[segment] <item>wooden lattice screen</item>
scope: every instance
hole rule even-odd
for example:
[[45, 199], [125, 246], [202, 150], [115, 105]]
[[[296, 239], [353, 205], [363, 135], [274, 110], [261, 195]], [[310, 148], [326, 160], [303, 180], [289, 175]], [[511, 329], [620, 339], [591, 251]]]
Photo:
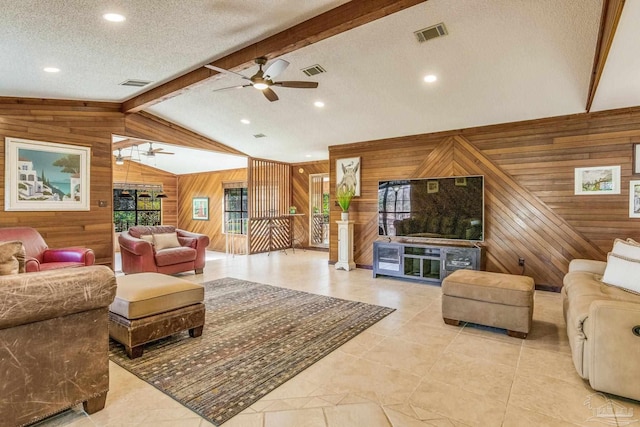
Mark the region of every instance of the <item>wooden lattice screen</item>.
[[291, 218], [288, 214], [291, 201], [291, 186], [290, 165], [261, 159], [249, 158], [248, 172], [249, 224], [249, 253], [257, 253], [283, 249], [291, 247]]

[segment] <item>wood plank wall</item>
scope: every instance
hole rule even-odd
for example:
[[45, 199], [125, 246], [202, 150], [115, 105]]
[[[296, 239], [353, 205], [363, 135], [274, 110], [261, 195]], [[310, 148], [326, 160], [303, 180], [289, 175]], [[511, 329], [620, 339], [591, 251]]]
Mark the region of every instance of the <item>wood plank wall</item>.
[[[526, 261], [525, 274], [533, 276], [537, 284], [558, 288], [572, 258], [604, 259], [616, 237], [630, 237], [640, 241], [640, 219], [628, 218], [629, 182], [632, 177], [632, 144], [640, 141], [640, 108], [635, 108], [498, 125], [330, 147], [331, 188], [335, 188], [335, 159], [361, 156], [362, 196], [354, 199], [350, 209], [350, 217], [355, 220], [355, 262], [361, 266], [372, 266], [372, 244], [377, 238], [377, 185], [379, 180], [474, 174], [485, 174], [485, 212], [486, 244], [488, 255], [487, 270], [520, 274], [516, 259], [522, 255]], [[574, 195], [574, 168], [579, 167], [621, 165], [621, 195], [592, 196]], [[336, 224], [341, 210], [332, 203], [336, 199], [332, 191], [330, 260], [337, 260]]]
[[162, 224], [177, 226], [178, 222], [177, 211], [178, 213], [178, 205], [177, 176], [168, 172], [137, 162], [125, 160], [125, 165], [116, 165], [113, 155], [113, 182], [125, 182], [129, 184], [150, 184], [161, 185], [168, 197], [162, 200]]
[[[223, 183], [242, 182], [247, 182], [247, 169], [234, 169], [224, 171], [182, 175], [178, 176], [178, 194], [180, 202], [178, 209], [178, 228], [208, 235], [211, 241], [208, 249], [222, 252], [225, 252], [225, 236], [222, 232], [223, 208]], [[192, 197], [209, 197], [209, 220], [192, 220], [192, 202]]]
[[329, 161], [317, 161], [315, 162], [296, 163], [291, 165], [292, 187], [292, 205], [297, 207], [297, 212], [306, 215], [296, 219], [294, 223], [294, 234], [296, 241], [301, 243], [303, 247], [309, 247], [309, 215], [311, 214], [309, 204], [309, 176], [315, 174], [329, 173]]
[[[110, 103], [11, 98], [0, 98], [0, 170], [5, 171], [5, 137], [12, 137], [34, 140], [76, 145], [91, 148], [90, 211], [24, 212], [9, 212], [3, 211], [0, 217], [0, 227], [15, 226], [27, 226], [36, 228], [42, 235], [50, 247], [79, 246], [91, 247], [95, 252], [97, 263], [112, 266], [113, 259], [112, 182], [111, 143], [111, 133], [124, 133], [124, 116], [120, 111], [120, 104]], [[0, 174], [0, 202], [4, 207], [5, 172]], [[108, 202], [106, 207], [97, 207], [100, 200]]]

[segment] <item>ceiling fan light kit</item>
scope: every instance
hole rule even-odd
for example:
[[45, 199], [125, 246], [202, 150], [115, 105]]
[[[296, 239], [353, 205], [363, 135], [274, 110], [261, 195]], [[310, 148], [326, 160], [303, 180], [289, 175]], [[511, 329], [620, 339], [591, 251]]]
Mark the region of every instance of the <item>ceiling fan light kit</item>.
[[279, 99], [277, 95], [270, 87], [277, 86], [289, 88], [306, 89], [318, 88], [318, 82], [302, 81], [273, 81], [273, 79], [284, 71], [289, 66], [289, 62], [282, 59], [278, 59], [274, 61], [264, 70], [263, 69], [267, 62], [267, 57], [260, 57], [255, 59], [255, 63], [259, 65], [259, 70], [251, 77], [215, 66], [207, 63], [205, 67], [212, 70], [229, 75], [235, 76], [251, 82], [247, 85], [235, 86], [218, 89], [216, 91], [224, 90], [234, 88], [242, 88], [251, 86], [261, 91], [266, 98], [271, 102], [277, 101]]

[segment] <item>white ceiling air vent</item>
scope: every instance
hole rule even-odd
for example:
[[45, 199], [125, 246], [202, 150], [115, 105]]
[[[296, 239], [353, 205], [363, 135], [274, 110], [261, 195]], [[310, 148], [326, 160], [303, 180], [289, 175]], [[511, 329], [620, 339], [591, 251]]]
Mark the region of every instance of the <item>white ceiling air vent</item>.
[[439, 24], [426, 28], [420, 30], [415, 32], [414, 33], [420, 43], [425, 42], [431, 39], [443, 36], [448, 34], [444, 23], [439, 23]]
[[314, 76], [321, 73], [325, 73], [326, 71], [324, 68], [317, 64], [303, 69], [301, 70], [308, 76]]
[[143, 87], [151, 83], [151, 81], [147, 81], [131, 79], [126, 80], [119, 84], [125, 86], [138, 87]]
[[262, 138], [266, 137], [266, 135], [262, 133], [258, 133], [260, 134], [254, 134], [253, 136], [256, 138]]

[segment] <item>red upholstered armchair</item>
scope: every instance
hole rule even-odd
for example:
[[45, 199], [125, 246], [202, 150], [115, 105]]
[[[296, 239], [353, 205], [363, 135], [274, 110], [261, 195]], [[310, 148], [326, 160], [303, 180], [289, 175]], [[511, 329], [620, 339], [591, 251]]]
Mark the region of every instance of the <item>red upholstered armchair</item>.
[[118, 240], [120, 245], [122, 261], [122, 271], [126, 274], [145, 272], [156, 272], [166, 274], [171, 274], [193, 270], [198, 274], [202, 273], [206, 262], [206, 249], [209, 244], [209, 237], [203, 234], [193, 233], [170, 226], [134, 226], [119, 235]]
[[11, 241], [15, 240], [22, 241], [25, 248], [26, 257], [25, 268], [25, 272], [32, 272], [71, 267], [90, 266], [94, 264], [95, 260], [95, 255], [92, 249], [80, 247], [71, 247], [54, 249], [50, 249], [42, 237], [36, 229], [28, 227], [14, 227], [10, 228], [0, 228], [0, 241]]

